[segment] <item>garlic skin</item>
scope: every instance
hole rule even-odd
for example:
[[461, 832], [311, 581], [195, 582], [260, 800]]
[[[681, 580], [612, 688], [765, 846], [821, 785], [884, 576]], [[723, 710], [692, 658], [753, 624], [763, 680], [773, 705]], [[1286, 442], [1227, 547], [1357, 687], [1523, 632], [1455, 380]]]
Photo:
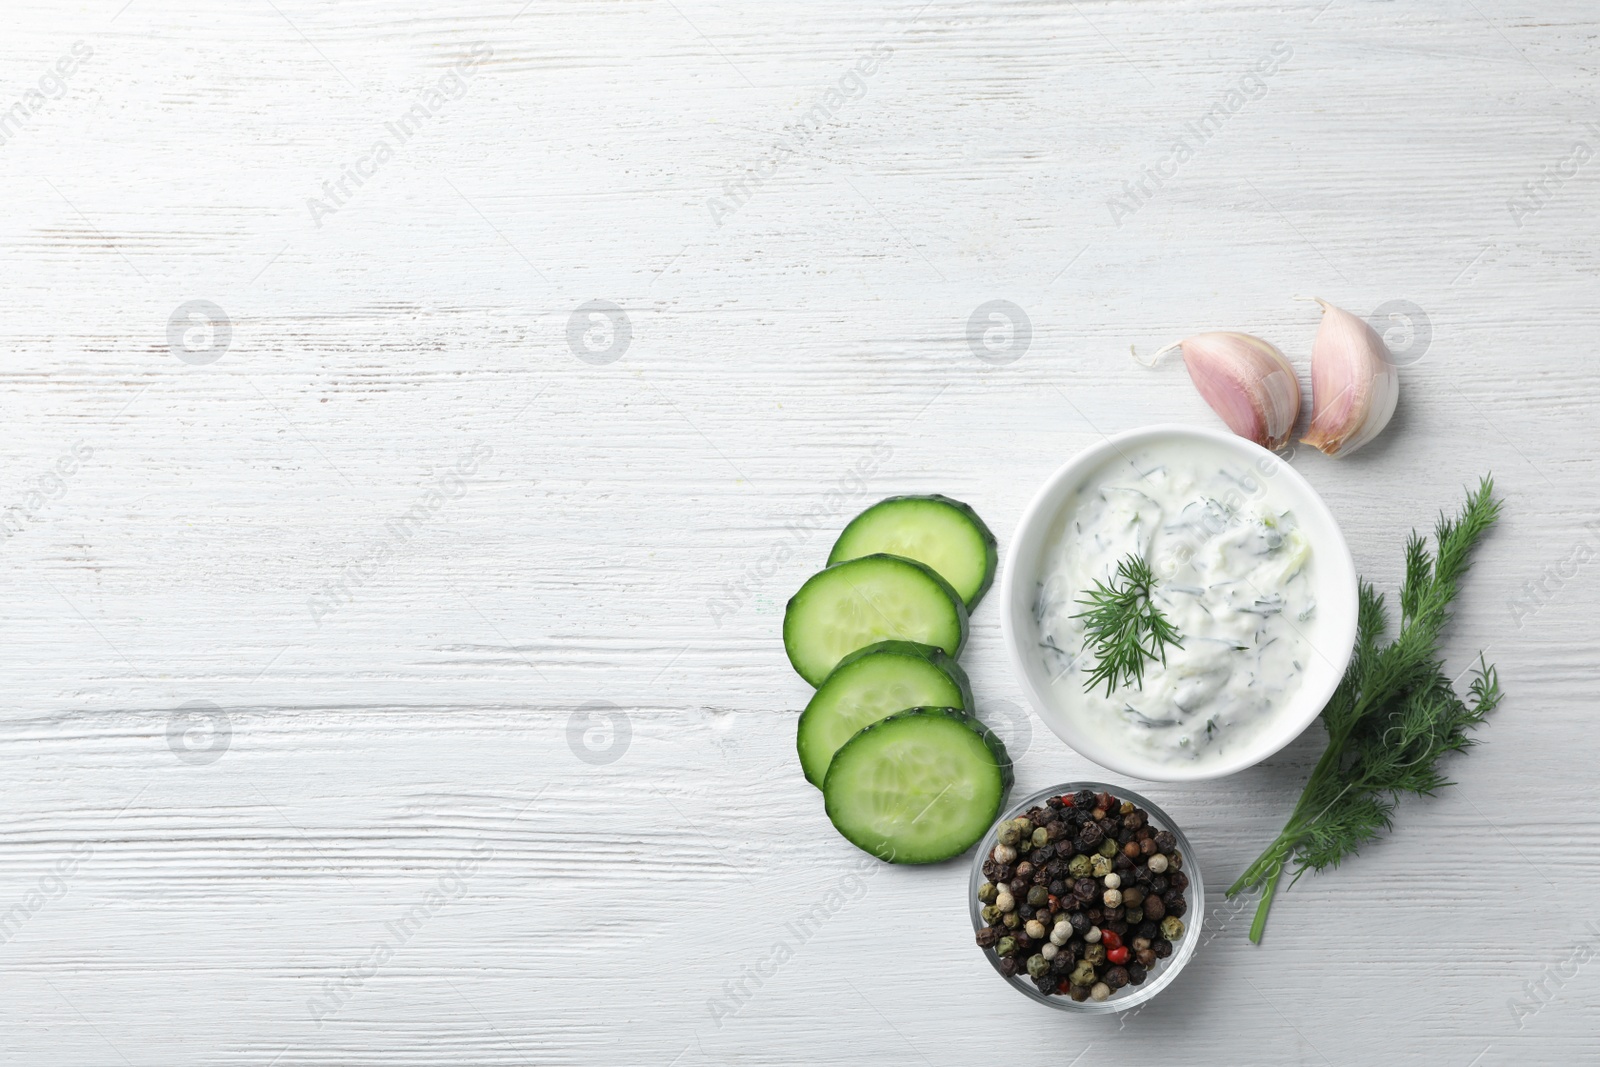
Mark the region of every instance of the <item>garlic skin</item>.
[[1273, 451], [1286, 446], [1300, 410], [1301, 390], [1294, 368], [1275, 346], [1261, 338], [1239, 332], [1209, 332], [1189, 337], [1175, 346], [1181, 348], [1187, 370], [1199, 393], [1233, 432]]
[[1380, 336], [1366, 321], [1318, 298], [1323, 313], [1312, 351], [1312, 421], [1302, 442], [1336, 458], [1349, 455], [1377, 436], [1390, 421], [1398, 400], [1399, 374]]

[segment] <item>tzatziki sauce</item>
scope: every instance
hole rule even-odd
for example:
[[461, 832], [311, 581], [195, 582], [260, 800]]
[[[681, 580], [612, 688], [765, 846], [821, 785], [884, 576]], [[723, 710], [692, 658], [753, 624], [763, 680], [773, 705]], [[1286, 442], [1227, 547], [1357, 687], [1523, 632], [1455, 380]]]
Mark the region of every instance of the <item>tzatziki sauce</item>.
[[[1250, 742], [1297, 690], [1310, 648], [1305, 632], [1314, 614], [1311, 548], [1292, 511], [1274, 491], [1269, 463], [1254, 467], [1220, 448], [1197, 442], [1175, 447], [1143, 447], [1117, 456], [1095, 471], [1064, 503], [1046, 544], [1034, 612], [1054, 702], [1105, 743], [1167, 764], [1206, 762]], [[1156, 576], [1150, 599], [1181, 634], [1181, 647], [1167, 645], [1164, 658], [1145, 662], [1141, 685], [1085, 688], [1097, 660], [1085, 640], [1082, 600], [1097, 582], [1112, 583], [1118, 563], [1132, 553], [1144, 557]]]

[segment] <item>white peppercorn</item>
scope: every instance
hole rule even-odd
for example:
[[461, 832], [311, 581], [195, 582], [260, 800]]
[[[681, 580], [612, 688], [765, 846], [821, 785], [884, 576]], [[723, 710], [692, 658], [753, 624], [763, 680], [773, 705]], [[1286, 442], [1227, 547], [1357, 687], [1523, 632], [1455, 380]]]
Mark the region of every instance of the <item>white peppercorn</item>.
[[1121, 877], [1114, 871], [1104, 876], [1104, 884], [1107, 889], [1119, 889], [1121, 885]]
[[1106, 908], [1115, 908], [1121, 905], [1122, 899], [1122, 894], [1120, 890], [1116, 889], [1107, 889], [1102, 896], [1102, 901]]
[[998, 863], [1003, 864], [1011, 864], [1015, 862], [1017, 857], [1017, 852], [1015, 848], [1004, 844], [997, 844], [994, 848], [991, 854], [993, 859]]
[[1016, 906], [1016, 901], [1013, 895], [1007, 890], [1003, 890], [996, 896], [995, 905], [1003, 912], [1011, 912], [1015, 910]]
[[1091, 944], [1097, 943], [1101, 940], [1102, 932], [1098, 926], [1091, 926], [1088, 931], [1083, 934], [1084, 941]]
[[1046, 930], [1044, 924], [1037, 919], [1031, 919], [1026, 922], [1024, 928], [1025, 932], [1029, 938], [1036, 940], [1042, 940], [1046, 935]]
[[1054, 960], [1060, 951], [1060, 947], [1053, 942], [1048, 942], [1040, 948], [1040, 954], [1047, 960]]
[[1169, 866], [1167, 856], [1158, 853], [1149, 857], [1148, 864], [1148, 868], [1152, 874], [1161, 874], [1166, 872]]
[[1109, 986], [1103, 982], [1096, 982], [1092, 987], [1090, 991], [1090, 996], [1092, 1000], [1099, 1001], [1105, 1001], [1110, 995], [1111, 991]]

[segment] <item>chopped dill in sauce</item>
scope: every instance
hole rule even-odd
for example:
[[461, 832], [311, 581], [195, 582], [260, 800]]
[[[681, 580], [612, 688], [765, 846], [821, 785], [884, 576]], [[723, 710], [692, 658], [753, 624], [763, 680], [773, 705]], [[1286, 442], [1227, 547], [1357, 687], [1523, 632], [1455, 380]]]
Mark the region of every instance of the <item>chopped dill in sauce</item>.
[[[1057, 703], [1109, 741], [1164, 762], [1193, 762], [1221, 756], [1233, 744], [1246, 742], [1297, 689], [1309, 641], [1302, 629], [1315, 616], [1310, 545], [1291, 511], [1278, 500], [1268, 476], [1224, 452], [1186, 447], [1182, 456], [1154, 456], [1149, 448], [1106, 464], [1066, 501], [1046, 549], [1034, 613], [1040, 632], [1039, 645]], [[1183, 635], [1183, 647], [1166, 649], [1166, 663], [1149, 663], [1140, 686], [1084, 692], [1084, 680], [1096, 664], [1092, 651], [1087, 651], [1078, 598], [1097, 581], [1106, 581], [1129, 552], [1143, 556], [1157, 575], [1150, 599]]]

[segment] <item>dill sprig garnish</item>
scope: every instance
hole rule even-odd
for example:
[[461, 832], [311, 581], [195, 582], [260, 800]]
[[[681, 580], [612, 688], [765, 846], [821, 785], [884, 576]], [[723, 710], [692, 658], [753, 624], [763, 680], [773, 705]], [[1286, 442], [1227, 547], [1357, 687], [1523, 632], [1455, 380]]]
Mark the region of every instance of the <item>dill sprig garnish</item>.
[[1151, 599], [1155, 577], [1147, 561], [1137, 554], [1130, 554], [1118, 562], [1112, 583], [1098, 581], [1078, 602], [1089, 609], [1072, 617], [1085, 620], [1085, 645], [1091, 648], [1098, 662], [1085, 681], [1086, 692], [1104, 680], [1108, 697], [1117, 685], [1141, 685], [1146, 662], [1159, 659], [1165, 665], [1165, 645], [1172, 644], [1182, 648], [1182, 637]]
[[1384, 598], [1364, 581], [1360, 584], [1356, 648], [1340, 684], [1320, 716], [1329, 741], [1283, 831], [1227, 891], [1229, 897], [1259, 885], [1263, 891], [1250, 931], [1250, 941], [1259, 942], [1280, 879], [1291, 861], [1297, 868], [1295, 876], [1333, 866], [1390, 827], [1398, 798], [1404, 794], [1430, 795], [1450, 783], [1436, 766], [1441, 757], [1476, 743], [1466, 734], [1499, 704], [1502, 696], [1495, 669], [1481, 655], [1463, 700], [1444, 671], [1439, 640], [1474, 547], [1496, 521], [1501, 507], [1486, 476], [1454, 518], [1439, 517], [1434, 533], [1435, 551], [1430, 552], [1426, 539], [1413, 531], [1406, 545], [1406, 571], [1400, 594], [1400, 630], [1392, 642], [1381, 644], [1389, 620]]

